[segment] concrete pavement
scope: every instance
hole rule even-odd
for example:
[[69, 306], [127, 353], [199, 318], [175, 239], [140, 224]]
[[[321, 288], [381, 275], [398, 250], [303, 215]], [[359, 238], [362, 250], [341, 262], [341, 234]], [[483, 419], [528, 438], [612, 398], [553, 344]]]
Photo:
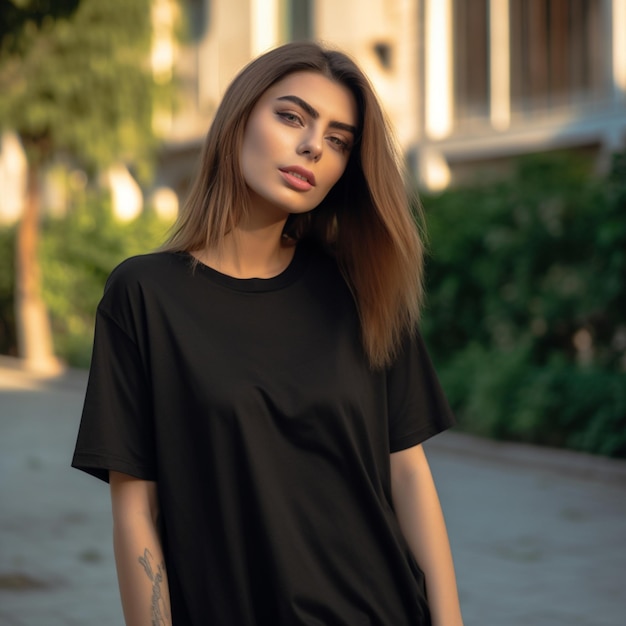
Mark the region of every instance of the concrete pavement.
[[[491, 442], [447, 432], [426, 445], [445, 513], [454, 554], [466, 626], [626, 626], [626, 463], [567, 452]], [[86, 374], [73, 371], [51, 380], [21, 371], [14, 360], [0, 358], [0, 626], [77, 626], [122, 624], [111, 544], [110, 510], [107, 486], [68, 467], [78, 425]]]

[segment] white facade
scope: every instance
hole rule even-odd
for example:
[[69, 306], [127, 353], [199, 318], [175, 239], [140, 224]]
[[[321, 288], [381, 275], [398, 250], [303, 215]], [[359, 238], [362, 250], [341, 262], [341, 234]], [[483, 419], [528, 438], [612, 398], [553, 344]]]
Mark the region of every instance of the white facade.
[[344, 50], [355, 58], [370, 78], [383, 103], [416, 179], [426, 188], [437, 189], [465, 179], [480, 170], [522, 154], [562, 148], [590, 150], [597, 154], [599, 166], [605, 164], [607, 155], [626, 144], [626, 0], [586, 0], [572, 4], [567, 0], [278, 0], [186, 0], [193, 11], [194, 34], [191, 41], [179, 49], [174, 69], [184, 90], [180, 108], [174, 112], [167, 132], [161, 182], [183, 192], [213, 113], [224, 90], [237, 71], [253, 57], [296, 36], [313, 38]]

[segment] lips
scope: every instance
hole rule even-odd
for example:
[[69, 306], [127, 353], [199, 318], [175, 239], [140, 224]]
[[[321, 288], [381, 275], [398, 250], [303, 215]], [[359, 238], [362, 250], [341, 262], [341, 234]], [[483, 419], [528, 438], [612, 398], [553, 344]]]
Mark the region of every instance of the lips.
[[293, 165], [295, 166], [288, 166], [279, 168], [280, 171], [291, 179], [298, 180], [304, 183], [308, 183], [309, 186], [315, 186], [316, 184], [314, 173], [302, 167]]

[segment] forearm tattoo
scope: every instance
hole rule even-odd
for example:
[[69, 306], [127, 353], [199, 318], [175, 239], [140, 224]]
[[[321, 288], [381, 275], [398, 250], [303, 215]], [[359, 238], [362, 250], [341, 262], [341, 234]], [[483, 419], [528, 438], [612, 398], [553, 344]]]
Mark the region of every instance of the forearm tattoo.
[[164, 579], [165, 566], [164, 563], [156, 564], [156, 571], [154, 568], [154, 558], [149, 550], [145, 548], [144, 555], [138, 558], [139, 562], [145, 570], [146, 574], [152, 583], [151, 614], [151, 622], [152, 626], [166, 626], [171, 623], [171, 619], [168, 604], [162, 593], [162, 586]]

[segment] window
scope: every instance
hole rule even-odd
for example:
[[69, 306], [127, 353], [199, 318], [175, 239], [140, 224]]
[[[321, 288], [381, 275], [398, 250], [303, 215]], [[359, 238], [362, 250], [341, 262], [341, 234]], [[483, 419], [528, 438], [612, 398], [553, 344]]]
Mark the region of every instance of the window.
[[313, 36], [312, 13], [312, 6], [313, 0], [289, 0], [287, 4], [288, 28], [288, 37], [290, 41], [299, 41], [310, 40]]
[[184, 0], [183, 5], [186, 15], [186, 24], [188, 31], [188, 36], [195, 42], [200, 41], [208, 28], [208, 19], [210, 15], [210, 8], [209, 3], [205, 0]]
[[528, 115], [537, 111], [587, 103], [603, 99], [609, 92], [607, 48], [604, 33], [604, 0], [510, 0], [511, 76], [511, 106], [513, 114]]
[[489, 97], [488, 22], [488, 0], [453, 0], [453, 34], [454, 98], [455, 116], [457, 123], [483, 118], [487, 119], [489, 115]]

